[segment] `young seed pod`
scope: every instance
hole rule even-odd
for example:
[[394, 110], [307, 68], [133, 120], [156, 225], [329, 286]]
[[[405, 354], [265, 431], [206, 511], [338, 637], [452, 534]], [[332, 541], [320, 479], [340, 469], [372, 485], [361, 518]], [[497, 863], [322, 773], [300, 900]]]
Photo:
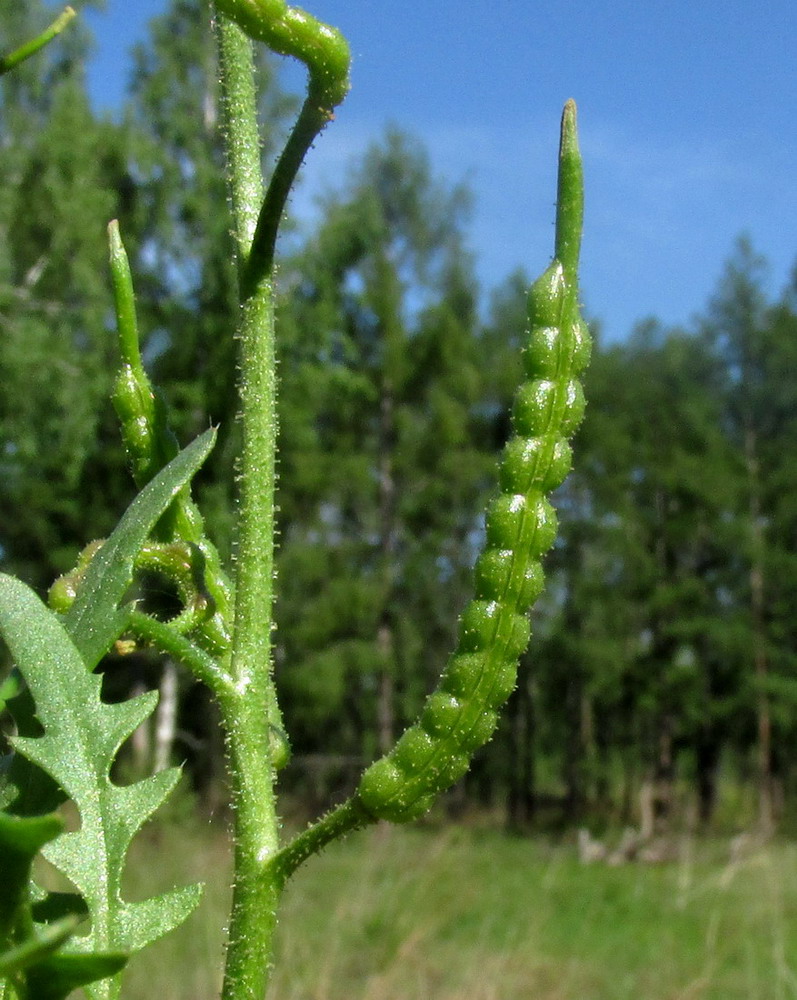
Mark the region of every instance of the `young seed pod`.
[[69, 610], [77, 597], [77, 593], [92, 560], [104, 543], [105, 539], [99, 539], [91, 542], [81, 550], [75, 567], [70, 571], [57, 578], [49, 589], [47, 597], [49, 608], [64, 615]]
[[[178, 442], [171, 429], [166, 404], [144, 369], [140, 347], [132, 274], [117, 222], [113, 220], [108, 227], [111, 272], [122, 366], [116, 378], [112, 399], [120, 422], [122, 437], [136, 484], [142, 488], [179, 452]], [[230, 638], [229, 630], [231, 595], [230, 585], [223, 571], [218, 553], [206, 533], [201, 515], [187, 490], [183, 490], [156, 526], [155, 533], [160, 542], [183, 542], [194, 547], [191, 565], [195, 574], [194, 600], [186, 600], [186, 607], [192, 604], [192, 612], [181, 617], [181, 626], [195, 626], [195, 637], [206, 650], [217, 655], [229, 648]]]
[[517, 608], [522, 611], [528, 609], [542, 592], [544, 585], [544, 576], [540, 562], [534, 561], [527, 563], [517, 557], [516, 553], [509, 549], [490, 548], [479, 556], [474, 570], [476, 590], [487, 599], [505, 602], [514, 593], [517, 598]]
[[485, 525], [488, 547], [518, 551], [533, 550], [538, 558], [546, 553], [555, 540], [557, 529], [557, 519], [553, 507], [535, 488], [527, 494], [500, 495], [488, 508]]
[[577, 308], [577, 269], [583, 202], [580, 161], [575, 130], [575, 106], [569, 101], [562, 120], [555, 259], [529, 293], [529, 337], [523, 360], [528, 381], [519, 388], [513, 408], [513, 435], [504, 452], [499, 478], [500, 492], [487, 511], [485, 549], [477, 561], [474, 574], [475, 597], [461, 616], [458, 645], [442, 676], [438, 690], [429, 695], [418, 722], [407, 730], [390, 752], [366, 770], [357, 791], [360, 803], [372, 817], [402, 823], [424, 814], [438, 795], [466, 772], [472, 754], [492, 737], [497, 721], [497, 712], [515, 687], [518, 659], [530, 639], [527, 611], [543, 587], [541, 559], [556, 539], [556, 514], [545, 496], [562, 483], [570, 468], [571, 456], [569, 441], [584, 413], [584, 397], [578, 377], [589, 357], [589, 335]]

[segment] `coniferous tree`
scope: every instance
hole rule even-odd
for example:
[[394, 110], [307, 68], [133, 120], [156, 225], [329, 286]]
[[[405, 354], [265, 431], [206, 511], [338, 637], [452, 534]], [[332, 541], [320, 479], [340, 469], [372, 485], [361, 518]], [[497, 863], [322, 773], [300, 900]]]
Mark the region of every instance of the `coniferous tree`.
[[[108, 326], [110, 297], [106, 275], [105, 224], [123, 208], [127, 180], [120, 128], [95, 118], [88, 101], [82, 67], [87, 38], [75, 24], [45, 50], [4, 78], [0, 109], [0, 173], [4, 178], [0, 203], [0, 368], [4, 389], [0, 403], [0, 558], [6, 567], [41, 588], [72, 565], [77, 551], [93, 536], [103, 535], [115, 519], [114, 501], [123, 495], [121, 447], [109, 437], [112, 334]], [[42, 2], [15, 6], [9, 13], [9, 39], [25, 40], [48, 23], [50, 11]]]
[[719, 748], [723, 723], [716, 698], [727, 685], [728, 662], [713, 645], [727, 630], [735, 609], [725, 606], [730, 574], [726, 567], [731, 541], [737, 468], [732, 450], [723, 435], [721, 382], [712, 356], [696, 337], [650, 324], [639, 329], [629, 344], [596, 352], [587, 381], [591, 412], [578, 442], [579, 464], [563, 493], [561, 541], [551, 556], [554, 623], [548, 625], [542, 648], [542, 717], [552, 714], [547, 728], [549, 752], [560, 753], [571, 816], [580, 814], [588, 801], [609, 796], [612, 762], [619, 761], [624, 777], [620, 803], [625, 814], [637, 813], [636, 791], [643, 780], [650, 786], [663, 814], [668, 808], [678, 755], [686, 750], [693, 756]]
[[281, 594], [278, 618], [284, 630], [280, 650], [303, 744], [312, 749], [329, 734], [333, 745], [369, 755], [391, 742], [397, 730], [417, 709], [421, 696], [450, 647], [457, 608], [467, 584], [484, 476], [493, 461], [482, 452], [475, 282], [462, 235], [464, 192], [444, 189], [432, 179], [425, 153], [400, 133], [389, 132], [383, 144], [370, 150], [342, 194], [328, 198], [318, 233], [289, 272], [283, 320], [283, 396]]
[[[796, 663], [790, 651], [792, 609], [785, 595], [792, 593], [793, 544], [790, 494], [797, 488], [793, 471], [795, 340], [794, 316], [786, 296], [778, 307], [769, 306], [764, 290], [765, 260], [754, 252], [748, 240], [741, 238], [724, 272], [703, 324], [703, 335], [712, 347], [724, 372], [725, 396], [724, 428], [744, 467], [738, 512], [740, 558], [737, 592], [744, 615], [744, 643], [749, 704], [755, 715], [755, 743], [760, 826], [769, 831], [776, 818], [775, 790], [776, 748], [794, 725]], [[782, 753], [777, 769], [782, 772], [784, 762]]]

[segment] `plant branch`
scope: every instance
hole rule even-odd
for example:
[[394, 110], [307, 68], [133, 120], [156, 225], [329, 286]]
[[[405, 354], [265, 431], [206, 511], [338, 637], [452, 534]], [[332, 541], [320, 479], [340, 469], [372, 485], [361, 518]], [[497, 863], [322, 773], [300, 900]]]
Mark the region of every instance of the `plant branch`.
[[312, 97], [308, 96], [271, 177], [267, 193], [259, 216], [246, 271], [243, 278], [245, 290], [255, 287], [264, 275], [270, 273], [273, 267], [277, 234], [290, 190], [306, 155], [314, 140], [329, 121], [331, 116], [329, 112], [319, 107]]
[[230, 678], [219, 662], [185, 636], [177, 632], [167, 623], [159, 621], [151, 616], [139, 611], [130, 611], [129, 616], [129, 627], [136, 637], [151, 643], [161, 651], [171, 656], [183, 664], [218, 697], [222, 697], [232, 687]]
[[325, 846], [349, 833], [372, 824], [376, 821], [366, 810], [358, 797], [354, 796], [346, 801], [299, 834], [284, 847], [280, 851], [273, 860], [271, 868], [278, 873], [280, 883], [284, 884], [299, 866], [311, 856], [321, 851]]
[[245, 267], [251, 247], [264, 192], [260, 154], [260, 141], [257, 126], [257, 103], [251, 43], [240, 29], [225, 17], [218, 15], [216, 22], [216, 34], [220, 57], [222, 108], [225, 136], [228, 177], [239, 272]]
[[39, 51], [63, 30], [76, 15], [75, 11], [71, 6], [67, 6], [45, 31], [7, 55], [0, 57], [0, 75], [7, 73], [25, 60]]
[[334, 117], [334, 110], [344, 99], [349, 89], [350, 52], [347, 42], [338, 30], [319, 21], [304, 11], [287, 5], [284, 0], [217, 0], [217, 9], [237, 23], [248, 36], [266, 44], [272, 51], [297, 58], [306, 65], [308, 72], [308, 90], [305, 102], [271, 178], [259, 215], [256, 231], [246, 258], [242, 258], [241, 284], [243, 297], [248, 297], [262, 279], [270, 275], [273, 265], [277, 233], [290, 189], [307, 152], [317, 136]]

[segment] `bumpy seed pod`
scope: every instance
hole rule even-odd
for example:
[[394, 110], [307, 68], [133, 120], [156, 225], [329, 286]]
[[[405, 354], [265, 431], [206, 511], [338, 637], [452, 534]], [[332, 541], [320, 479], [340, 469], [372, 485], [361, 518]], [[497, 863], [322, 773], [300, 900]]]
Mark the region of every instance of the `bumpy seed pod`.
[[487, 510], [485, 549], [474, 566], [475, 597], [461, 617], [458, 645], [443, 673], [438, 690], [429, 696], [418, 722], [403, 734], [394, 748], [364, 772], [357, 793], [362, 806], [374, 817], [402, 823], [424, 814], [438, 794], [464, 775], [474, 751], [490, 739], [497, 723], [497, 713], [516, 685], [517, 661], [527, 645], [530, 633], [527, 611], [543, 588], [542, 557], [555, 541], [557, 516], [545, 496], [561, 484], [570, 469], [571, 452], [568, 440], [583, 417], [584, 399], [578, 377], [589, 359], [590, 337], [578, 311], [577, 272], [583, 209], [583, 189], [573, 101], [567, 103], [563, 117], [560, 151], [555, 260], [529, 291], [529, 340], [523, 357], [527, 380], [517, 392], [513, 410], [513, 434], [503, 454], [499, 480], [501, 492]]
[[122, 358], [122, 366], [115, 381], [112, 399], [119, 420], [123, 440], [135, 482], [141, 487], [155, 476], [179, 451], [178, 442], [169, 428], [164, 405], [156, 393], [143, 367], [140, 352], [133, 286], [129, 263], [119, 230], [118, 222], [114, 219], [108, 226], [111, 274], [116, 312], [120, 353]]

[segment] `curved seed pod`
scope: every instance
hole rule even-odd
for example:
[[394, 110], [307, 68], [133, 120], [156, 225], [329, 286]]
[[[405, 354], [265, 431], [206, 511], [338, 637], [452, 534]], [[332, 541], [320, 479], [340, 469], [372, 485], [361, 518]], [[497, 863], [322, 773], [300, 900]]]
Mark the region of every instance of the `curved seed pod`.
[[497, 713], [515, 686], [518, 658], [526, 647], [530, 633], [527, 611], [544, 586], [541, 559], [555, 541], [556, 515], [545, 495], [560, 485], [570, 470], [571, 452], [568, 441], [582, 418], [585, 403], [578, 377], [588, 360], [591, 343], [587, 329], [578, 312], [577, 271], [582, 218], [583, 190], [573, 102], [568, 102], [563, 115], [560, 151], [555, 260], [529, 291], [529, 340], [523, 357], [527, 379], [517, 393], [513, 410], [513, 435], [505, 449], [500, 470], [500, 492], [486, 514], [486, 544], [474, 570], [475, 597], [461, 617], [458, 645], [441, 678], [439, 688], [428, 699], [417, 723], [405, 732], [391, 751], [365, 771], [357, 792], [361, 804], [372, 817], [402, 822], [418, 817], [430, 807], [436, 796], [466, 772], [472, 753], [491, 738], [497, 723]]
[[108, 227], [110, 264], [122, 367], [116, 378], [112, 399], [120, 424], [123, 440], [135, 482], [140, 488], [156, 475], [178, 452], [178, 444], [168, 425], [163, 402], [155, 393], [141, 360], [132, 278], [126, 252], [122, 242], [117, 221], [113, 220]]
[[216, 0], [217, 9], [239, 25], [249, 37], [265, 44], [276, 53], [295, 57], [306, 64], [309, 74], [309, 95], [315, 106], [330, 118], [335, 107], [342, 102], [349, 89], [350, 52], [347, 41], [338, 30], [319, 21], [300, 9], [288, 6], [285, 0]]
[[167, 623], [180, 634], [199, 629], [215, 612], [215, 603], [205, 583], [205, 568], [203, 555], [196, 544], [179, 540], [168, 543], [148, 542], [144, 545], [135, 560], [135, 568], [159, 574], [174, 585], [183, 607], [182, 611]]
[[242, 300], [248, 299], [262, 279], [271, 278], [277, 234], [289, 192], [305, 156], [316, 138], [334, 116], [334, 110], [344, 99], [349, 89], [350, 52], [347, 41], [339, 31], [319, 21], [300, 9], [288, 6], [285, 0], [216, 0], [216, 9], [236, 24], [252, 39], [266, 44], [273, 52], [297, 58], [306, 65], [309, 77], [306, 98], [272, 174], [259, 215], [254, 235], [240, 275]]

